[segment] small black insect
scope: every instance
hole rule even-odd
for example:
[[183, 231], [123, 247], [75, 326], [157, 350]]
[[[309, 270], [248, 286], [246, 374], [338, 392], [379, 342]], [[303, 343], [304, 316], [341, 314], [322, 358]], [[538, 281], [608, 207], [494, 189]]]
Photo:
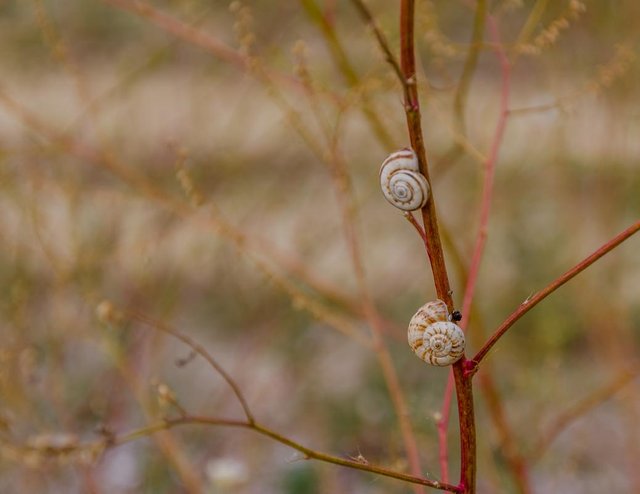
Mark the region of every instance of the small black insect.
[[462, 315], [460, 311], [456, 310], [454, 310], [451, 315], [451, 319], [452, 321], [457, 322], [461, 320], [462, 319]]

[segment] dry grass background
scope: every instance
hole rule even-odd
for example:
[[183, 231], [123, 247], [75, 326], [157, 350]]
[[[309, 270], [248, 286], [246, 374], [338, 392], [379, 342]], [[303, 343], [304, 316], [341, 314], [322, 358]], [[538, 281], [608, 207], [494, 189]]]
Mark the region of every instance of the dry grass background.
[[[308, 313], [302, 294], [340, 315], [353, 328], [366, 332], [366, 323], [341, 304], [320, 295], [283, 268], [270, 253], [276, 249], [282, 259], [302, 265], [335, 291], [358, 298], [330, 172], [301, 138], [287, 113], [260, 80], [153, 26], [147, 21], [97, 1], [0, 2], [0, 492], [189, 492], [179, 471], [192, 471], [203, 492], [269, 493], [409, 492], [403, 484], [357, 472], [305, 461], [287, 448], [251, 433], [223, 428], [188, 427], [105, 451], [98, 459], [72, 454], [57, 458], [18, 447], [72, 434], [80, 441], [96, 441], [96, 427], [126, 432], [165, 412], [157, 402], [159, 383], [167, 383], [185, 409], [224, 417], [241, 413], [226, 385], [198, 357], [178, 367], [190, 349], [161, 333], [132, 324], [122, 327], [101, 323], [94, 310], [105, 299], [172, 324], [205, 346], [240, 384], [256, 415], [275, 429], [318, 449], [403, 468], [403, 449], [393, 409], [373, 353]], [[635, 220], [640, 212], [638, 69], [635, 60], [639, 7], [633, 2], [585, 2], [587, 9], [551, 46], [534, 56], [521, 55], [514, 68], [511, 109], [551, 104], [551, 107], [512, 113], [499, 160], [488, 244], [475, 305], [485, 328], [494, 328], [516, 305]], [[378, 192], [378, 166], [389, 150], [373, 135], [361, 111], [363, 93], [381, 116], [395, 146], [407, 145], [401, 94], [375, 43], [348, 3], [326, 1], [324, 8], [335, 9], [337, 33], [363, 80], [354, 90], [346, 87], [325, 46], [325, 40], [296, 2], [248, 2], [253, 22], [243, 19], [239, 30], [256, 34], [252, 49], [265, 66], [284, 75], [277, 80], [285, 100], [318, 142], [323, 140], [323, 126], [339, 140], [351, 175], [366, 278], [380, 312], [389, 323], [386, 338], [408, 399], [425, 470], [437, 478], [437, 449], [434, 415], [440, 406], [448, 370], [426, 368], [405, 347], [404, 324], [422, 302], [435, 296], [425, 285], [430, 275], [418, 236]], [[627, 242], [550, 298], [511, 330], [488, 360], [517, 443], [525, 456], [556, 416], [638, 367], [640, 259], [637, 239]], [[475, 158], [466, 153], [452, 165], [441, 159], [454, 142], [451, 107], [474, 12], [463, 1], [421, 5], [426, 17], [418, 25], [425, 127], [440, 215], [463, 262], [467, 265], [476, 231], [482, 169]], [[537, 462], [530, 463], [534, 493], [637, 492], [640, 388], [637, 380], [578, 416]], [[500, 72], [492, 50], [482, 51], [468, 102], [468, 143], [486, 154], [497, 118]], [[515, 492], [502, 452], [501, 440], [479, 392], [479, 492]], [[166, 1], [155, 5], [237, 47], [233, 27], [239, 16], [224, 2]], [[166, 196], [155, 196], [54, 140], [25, 117], [28, 113], [74, 144], [102, 150]], [[504, 40], [514, 40], [532, 7], [532, 2], [497, 2]], [[397, 46], [395, 2], [369, 2], [394, 46]], [[308, 99], [295, 81], [301, 39], [306, 46], [305, 64], [318, 92]], [[547, 25], [570, 3], [550, 4], [537, 29]], [[464, 284], [450, 260], [455, 300], [460, 303]], [[219, 227], [221, 218], [248, 237], [240, 243]], [[171, 205], [187, 205], [196, 193], [204, 204], [186, 214]], [[454, 40], [462, 52], [449, 53], [432, 40]], [[292, 281], [295, 295], [283, 290], [277, 276]], [[438, 13], [436, 31], [426, 10], [429, 5]], [[266, 275], [253, 261], [262, 258], [273, 275]], [[477, 349], [481, 334], [471, 333], [471, 347]], [[185, 181], [193, 183], [191, 197], [184, 197]]]

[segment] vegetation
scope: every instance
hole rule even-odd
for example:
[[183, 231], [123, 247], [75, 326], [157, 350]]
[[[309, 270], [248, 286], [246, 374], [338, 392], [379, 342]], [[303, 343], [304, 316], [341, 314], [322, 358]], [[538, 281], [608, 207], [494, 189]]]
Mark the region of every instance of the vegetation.
[[[1, 2], [0, 161], [0, 492], [374, 493], [447, 491], [465, 493], [640, 492], [639, 284], [638, 239], [630, 237], [640, 229], [637, 121], [637, 22], [640, 7], [634, 2], [530, 1], [412, 2], [310, 0], [239, 2], [120, 0]], [[460, 324], [467, 332], [467, 355], [450, 368], [428, 367], [406, 347], [406, 324], [419, 306], [438, 297], [463, 314]], [[412, 146], [431, 185], [432, 197], [423, 210], [403, 215], [383, 200], [377, 170], [389, 152]]]

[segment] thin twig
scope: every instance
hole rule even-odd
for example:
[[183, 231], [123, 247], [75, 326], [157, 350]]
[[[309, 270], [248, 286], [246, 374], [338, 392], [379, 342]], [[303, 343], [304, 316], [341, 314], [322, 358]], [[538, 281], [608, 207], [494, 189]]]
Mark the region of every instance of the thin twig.
[[[361, 86], [361, 80], [348, 56], [345, 48], [339, 39], [335, 28], [335, 24], [329, 22], [322, 10], [315, 0], [299, 0], [302, 6], [310, 19], [318, 26], [322, 33], [327, 44], [335, 64], [342, 74], [349, 87], [354, 90]], [[375, 110], [369, 98], [365, 92], [361, 92], [362, 110], [374, 133], [378, 139], [389, 151], [393, 146], [393, 139], [384, 125], [384, 121]]]
[[374, 473], [383, 476], [454, 493], [462, 491], [457, 487], [446, 483], [414, 476], [371, 464], [330, 455], [309, 448], [256, 422], [250, 422], [238, 420], [210, 417], [194, 416], [190, 415], [165, 420], [128, 433], [112, 437], [108, 445], [117, 446], [155, 433], [164, 430], [183, 425], [200, 425], [238, 427], [252, 430], [300, 452], [308, 459], [313, 459], [362, 471]]
[[403, 215], [409, 222], [414, 228], [422, 240], [427, 254], [428, 256], [427, 240], [426, 233], [422, 227], [417, 221], [411, 212], [405, 211]]
[[[484, 166], [484, 179], [480, 212], [479, 226], [464, 294], [461, 327], [466, 330], [468, 324], [471, 306], [475, 292], [478, 276], [488, 232], [488, 225], [493, 194], [496, 162], [503, 140], [509, 114], [508, 110], [510, 90], [510, 77], [511, 67], [504, 49], [497, 48], [496, 53], [501, 65], [502, 82], [499, 115], [491, 147]], [[501, 39], [497, 25], [493, 16], [488, 16], [489, 31], [495, 43], [499, 48]]]
[[466, 49], [466, 56], [461, 76], [457, 85], [454, 97], [454, 124], [449, 124], [454, 141], [450, 147], [439, 160], [441, 165], [440, 169], [449, 170], [452, 166], [462, 155], [463, 150], [467, 152], [474, 147], [469, 145], [466, 130], [466, 110], [468, 93], [471, 86], [471, 81], [475, 72], [480, 52], [485, 46], [483, 39], [485, 20], [487, 11], [486, 0], [478, 0], [476, 3], [471, 44], [458, 47]]
[[640, 369], [637, 368], [632, 370], [628, 370], [623, 372], [613, 380], [602, 387], [593, 391], [593, 392], [559, 414], [541, 434], [530, 455], [532, 461], [538, 461], [544, 454], [552, 443], [570, 424], [586, 414], [607, 400], [624, 387], [636, 379], [640, 373]]
[[204, 347], [187, 335], [174, 328], [167, 324], [136, 311], [131, 310], [127, 310], [123, 313], [131, 319], [139, 322], [151, 328], [168, 334], [181, 341], [199, 355], [206, 360], [209, 365], [220, 375], [229, 386], [238, 400], [249, 423], [254, 423], [255, 420], [247, 401], [239, 387], [235, 381]]
[[444, 395], [442, 407], [436, 424], [438, 433], [439, 453], [439, 461], [442, 481], [449, 482], [449, 469], [448, 446], [448, 433], [447, 433], [450, 416], [452, 399], [455, 385], [453, 373], [451, 372], [448, 377]]
[[[495, 167], [499, 150], [502, 144], [508, 116], [508, 109], [510, 85], [510, 65], [505, 52], [500, 46], [501, 39], [495, 20], [491, 15], [487, 19], [493, 40], [497, 47], [496, 52], [502, 68], [502, 83], [499, 115], [490, 150], [484, 165], [484, 179], [480, 213], [479, 227], [471, 263], [466, 279], [462, 310], [463, 318], [460, 324], [464, 331], [467, 328], [471, 311], [471, 307], [487, 236], [490, 209], [493, 196], [493, 189], [495, 173]], [[451, 377], [447, 385], [441, 412], [441, 419], [438, 424], [440, 454], [443, 479], [448, 479], [445, 475], [448, 470], [448, 455], [447, 432], [451, 395]], [[479, 1], [476, 17], [484, 18], [486, 13], [480, 13], [481, 6]], [[462, 126], [465, 120], [460, 119]]]
[[[478, 0], [476, 4], [471, 45], [469, 46], [462, 73], [456, 91], [454, 98], [454, 112], [456, 120], [457, 131], [461, 134], [466, 136], [466, 131], [465, 112], [467, 105], [467, 98], [471, 84], [472, 78], [475, 72], [481, 48], [487, 10], [486, 0]], [[503, 50], [500, 45], [500, 41], [496, 41], [496, 50]]]
[[[182, 417], [146, 427], [123, 436], [119, 439], [112, 440], [110, 444], [119, 444], [177, 425], [189, 423], [206, 423], [212, 425], [221, 425], [247, 427], [300, 451], [308, 457], [353, 468], [361, 463], [330, 456], [307, 448], [263, 426], [257, 424], [245, 397], [237, 384], [229, 374], [224, 370], [204, 347], [188, 336], [166, 324], [135, 311], [127, 310], [122, 313], [131, 319], [144, 324], [154, 329], [167, 333], [181, 341], [206, 360], [211, 366], [228, 383], [242, 407], [247, 420], [243, 421], [220, 419], [192, 418], [182, 410]], [[447, 490], [446, 484], [428, 480], [416, 475], [408, 475], [394, 472], [378, 467], [368, 465], [362, 469], [408, 481], [420, 485], [426, 485]], [[406, 405], [400, 410], [407, 415]], [[395, 386], [399, 388], [399, 382], [396, 375]], [[383, 365], [383, 369], [387, 369], [387, 366]], [[393, 386], [390, 387], [393, 395]], [[388, 356], [388, 352], [384, 352]]]
[[496, 330], [494, 333], [470, 361], [472, 365], [467, 371], [472, 373], [485, 356], [504, 334], [521, 318], [535, 306], [559, 288], [591, 265], [599, 259], [636, 233], [640, 228], [640, 220], [639, 220], [607, 242], [586, 258], [552, 282], [546, 287], [525, 300]]
[[351, 2], [354, 6], [365, 22], [369, 25], [373, 32], [380, 47], [384, 54], [386, 60], [391, 66], [394, 72], [398, 78], [402, 86], [405, 93], [405, 98], [408, 98], [409, 85], [395, 56], [391, 50], [387, 40], [368, 7], [363, 0], [351, 0]]
[[174, 36], [187, 41], [192, 44], [200, 47], [216, 57], [241, 69], [246, 70], [250, 68], [250, 58], [246, 55], [234, 49], [207, 33], [181, 21], [165, 13], [148, 3], [141, 0], [104, 0], [102, 1], [120, 9], [128, 11], [146, 19], [160, 28], [170, 33]]

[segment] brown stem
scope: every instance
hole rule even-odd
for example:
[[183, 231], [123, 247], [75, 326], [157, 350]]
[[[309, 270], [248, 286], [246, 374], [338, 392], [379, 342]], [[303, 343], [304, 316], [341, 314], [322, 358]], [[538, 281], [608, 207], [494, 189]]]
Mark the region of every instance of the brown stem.
[[[241, 405], [247, 420], [243, 421], [220, 419], [207, 419], [211, 424], [248, 427], [269, 436], [302, 452], [309, 458], [315, 458], [349, 467], [353, 462], [336, 458], [305, 448], [282, 436], [264, 427], [257, 424], [244, 395], [235, 381], [217, 362], [205, 348], [187, 335], [162, 322], [135, 311], [124, 311], [124, 315], [153, 329], [167, 333], [181, 341], [206, 360], [210, 365], [230, 386]], [[377, 349], [384, 374], [395, 406], [398, 413], [403, 435], [408, 451], [408, 455], [412, 468], [419, 470], [418, 451], [408, 418], [409, 414], [400, 387], [400, 383], [392, 363], [389, 353], [381, 342], [381, 337], [374, 328], [374, 339], [378, 342]], [[126, 440], [131, 440], [147, 433], [162, 430], [162, 423], [125, 436]], [[180, 407], [182, 417], [173, 421], [178, 425], [189, 415]], [[414, 474], [410, 476], [402, 475], [408, 478], [419, 479], [423, 480], [421, 475]], [[431, 485], [420, 482], [412, 482], [421, 489], [420, 485]], [[375, 312], [369, 315], [375, 321]], [[198, 423], [202, 423], [202, 419], [198, 419]]]
[[427, 239], [425, 231], [415, 218], [411, 212], [404, 212], [403, 215], [409, 222], [414, 228], [422, 240], [425, 248], [425, 252], [428, 254]]
[[116, 446], [168, 429], [178, 426], [196, 424], [200, 425], [238, 427], [252, 430], [300, 452], [308, 459], [313, 459], [345, 467], [377, 474], [383, 476], [400, 480], [414, 484], [426, 486], [445, 491], [457, 493], [462, 491], [456, 486], [434, 480], [427, 479], [411, 475], [370, 464], [365, 461], [350, 460], [320, 452], [307, 447], [256, 422], [228, 419], [187, 415], [187, 416], [171, 419], [166, 419], [160, 422], [129, 433], [113, 437], [109, 441], [108, 446]]
[[[421, 172], [430, 182], [424, 141], [422, 131], [415, 65], [414, 42], [414, 0], [402, 0], [400, 14], [401, 56], [401, 67], [407, 86], [404, 105], [411, 145], [418, 157]], [[475, 490], [476, 464], [476, 439], [471, 374], [465, 371], [465, 359], [464, 357], [453, 365], [454, 377], [456, 388], [460, 434], [461, 468], [459, 486], [464, 494], [473, 494]], [[432, 193], [422, 211], [427, 247], [437, 294], [447, 305], [449, 311], [453, 311], [453, 303], [437, 221], [435, 201], [432, 187]]]
[[468, 372], [473, 373], [474, 369], [503, 335], [522, 317], [529, 311], [548, 296], [563, 285], [613, 249], [636, 233], [640, 228], [640, 219], [606, 243], [582, 261], [552, 282], [546, 287], [525, 300], [496, 330], [494, 333], [473, 358]]
[[187, 335], [168, 325], [162, 322], [135, 311], [126, 311], [125, 314], [130, 318], [151, 328], [168, 334], [181, 341], [199, 355], [206, 360], [209, 365], [222, 377], [232, 390], [239, 402], [247, 419], [248, 423], [253, 423], [255, 420], [247, 401], [238, 385], [234, 380], [204, 347]]

